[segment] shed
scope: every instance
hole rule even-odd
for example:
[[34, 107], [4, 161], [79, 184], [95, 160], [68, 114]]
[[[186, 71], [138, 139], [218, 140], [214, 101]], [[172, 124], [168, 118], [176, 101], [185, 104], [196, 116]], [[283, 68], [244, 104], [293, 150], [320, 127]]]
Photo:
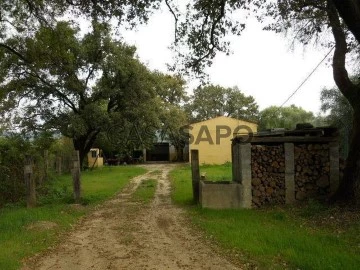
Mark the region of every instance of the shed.
[[[188, 125], [190, 138], [189, 143], [189, 153], [193, 150], [198, 150], [201, 154], [199, 158], [200, 164], [223, 164], [227, 162], [231, 162], [231, 141], [234, 135], [253, 133], [257, 132], [258, 123], [224, 116], [220, 116], [215, 118]], [[189, 160], [191, 160], [190, 156]]]
[[102, 167], [104, 163], [103, 160], [103, 156], [102, 158], [101, 152], [99, 148], [91, 148], [88, 154], [88, 165], [90, 168], [95, 167]]

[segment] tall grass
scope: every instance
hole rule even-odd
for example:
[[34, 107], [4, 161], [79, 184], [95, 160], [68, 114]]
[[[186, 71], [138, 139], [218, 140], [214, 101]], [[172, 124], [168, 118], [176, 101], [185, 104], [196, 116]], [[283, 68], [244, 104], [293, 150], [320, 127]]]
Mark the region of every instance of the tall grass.
[[[210, 237], [215, 239], [226, 250], [241, 253], [248, 260], [255, 261], [260, 268], [267, 269], [360, 269], [360, 221], [354, 221], [350, 226], [336, 229], [332, 226], [310, 225], [315, 217], [327, 211], [325, 207], [311, 202], [305, 207], [293, 207], [271, 208], [260, 210], [218, 210], [202, 209], [196, 206], [191, 206], [192, 198], [191, 175], [190, 168], [186, 166], [172, 171], [171, 175], [173, 187], [172, 192], [172, 198], [175, 203], [186, 208], [193, 222]], [[205, 166], [210, 173], [214, 170], [218, 172], [227, 170], [226, 166], [222, 169], [217, 166]]]
[[[5, 270], [18, 269], [21, 265], [21, 260], [45, 249], [56, 242], [64, 231], [70, 229], [75, 222], [82, 216], [90, 211], [93, 206], [109, 198], [122, 189], [129, 181], [133, 177], [141, 174], [145, 172], [144, 168], [127, 166], [125, 167], [117, 167], [103, 168], [92, 171], [82, 173], [82, 180], [83, 202], [89, 206], [75, 207], [69, 203], [73, 203], [72, 194], [72, 181], [70, 175], [64, 175], [49, 183], [47, 195], [38, 199], [40, 206], [33, 209], [27, 209], [23, 206], [19, 205], [9, 205], [8, 207], [0, 209], [0, 269], [7, 269]], [[50, 222], [55, 226], [47, 229], [36, 228], [32, 230], [29, 226], [40, 221]]]

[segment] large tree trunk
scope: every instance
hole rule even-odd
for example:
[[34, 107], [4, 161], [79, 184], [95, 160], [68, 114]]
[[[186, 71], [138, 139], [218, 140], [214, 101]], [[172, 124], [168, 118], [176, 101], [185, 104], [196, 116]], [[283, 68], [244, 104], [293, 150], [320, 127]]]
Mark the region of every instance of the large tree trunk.
[[[338, 190], [334, 197], [336, 201], [346, 202], [352, 204], [360, 204], [360, 138], [360, 109], [354, 113], [354, 117], [352, 129], [350, 148], [349, 154], [347, 160], [343, 178], [341, 182]], [[359, 106], [360, 108], [360, 101]]]
[[340, 21], [338, 12], [334, 4], [335, 0], [328, 0], [328, 15], [330, 24], [335, 40], [335, 50], [333, 60], [333, 74], [335, 82], [339, 89], [349, 102], [354, 110], [353, 124], [351, 138], [350, 149], [345, 168], [343, 179], [341, 179], [340, 185], [338, 190], [334, 197], [335, 201], [360, 204], [360, 191], [359, 187], [360, 181], [360, 103], [360, 88], [350, 80], [345, 64], [346, 60], [347, 46], [346, 37]]
[[89, 152], [93, 145], [93, 144], [95, 141], [99, 132], [100, 131], [90, 131], [86, 134], [75, 138], [73, 138], [73, 143], [75, 150], [78, 150], [79, 152], [80, 167], [81, 169], [83, 168], [83, 164], [88, 152]]
[[184, 160], [184, 147], [182, 146], [178, 146], [176, 147], [177, 155], [177, 161], [179, 162], [183, 162]]

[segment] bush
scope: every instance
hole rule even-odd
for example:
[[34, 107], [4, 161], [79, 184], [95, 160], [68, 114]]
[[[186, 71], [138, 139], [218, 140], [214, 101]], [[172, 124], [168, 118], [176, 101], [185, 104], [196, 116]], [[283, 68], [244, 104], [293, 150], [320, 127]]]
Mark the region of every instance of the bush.
[[[70, 172], [71, 156], [73, 147], [70, 139], [66, 139], [62, 138], [57, 140], [53, 138], [52, 134], [44, 133], [30, 140], [18, 134], [14, 134], [4, 137], [0, 137], [0, 207], [8, 203], [22, 202], [26, 195], [24, 179], [24, 161], [27, 155], [31, 155], [33, 162], [33, 176], [37, 184], [37, 194], [48, 194], [52, 192], [46, 184], [46, 180], [52, 179], [55, 172], [55, 161], [57, 156], [62, 157], [62, 172]], [[49, 153], [45, 161], [44, 155], [45, 149]], [[46, 171], [45, 163], [49, 164]]]

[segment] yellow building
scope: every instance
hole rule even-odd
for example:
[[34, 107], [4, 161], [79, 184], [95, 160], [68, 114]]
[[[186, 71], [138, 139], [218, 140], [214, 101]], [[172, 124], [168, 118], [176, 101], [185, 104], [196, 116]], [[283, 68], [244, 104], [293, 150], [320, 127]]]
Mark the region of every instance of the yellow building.
[[231, 162], [231, 140], [234, 135], [253, 133], [257, 132], [258, 125], [254, 122], [247, 121], [223, 116], [220, 116], [215, 118], [189, 125], [189, 132], [190, 136], [189, 147], [189, 156], [192, 150], [199, 149], [199, 160], [200, 164], [223, 164], [227, 162]]
[[96, 148], [92, 148], [88, 154], [88, 165], [90, 168], [94, 167], [94, 168], [98, 167], [102, 167], [103, 165], [103, 157], [101, 156], [100, 149]]

